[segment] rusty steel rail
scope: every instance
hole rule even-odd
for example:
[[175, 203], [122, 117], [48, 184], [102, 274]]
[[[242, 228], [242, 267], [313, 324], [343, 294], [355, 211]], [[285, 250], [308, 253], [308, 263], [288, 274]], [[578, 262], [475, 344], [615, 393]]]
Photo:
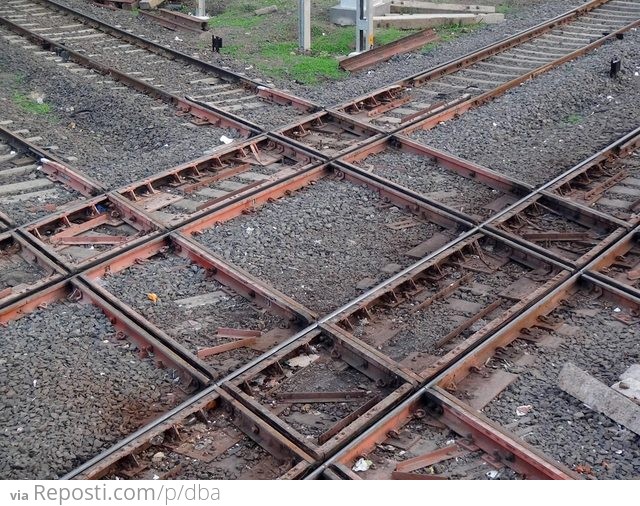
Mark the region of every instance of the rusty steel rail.
[[168, 250], [180, 257], [185, 258], [202, 267], [217, 281], [250, 301], [283, 318], [293, 325], [308, 325], [317, 319], [317, 315], [280, 292], [247, 273], [235, 267], [226, 264], [220, 259], [204, 249], [199, 243], [185, 238], [177, 234], [173, 233], [146, 242], [84, 271], [82, 277], [92, 282], [104, 277], [110, 276]]
[[640, 299], [640, 231], [637, 227], [614, 244], [607, 250], [585, 267], [584, 272], [633, 296]]
[[[584, 207], [542, 194], [537, 194], [514, 207], [490, 222], [486, 229], [565, 264], [570, 268], [582, 267], [620, 238], [626, 233], [626, 224]], [[570, 223], [581, 229], [578, 233], [550, 229], [548, 222], [543, 219], [545, 215], [561, 220], [565, 224]], [[538, 225], [534, 220], [537, 216], [543, 217]], [[550, 250], [553, 245], [556, 250]]]
[[13, 145], [30, 154], [36, 159], [41, 161], [43, 172], [53, 179], [77, 191], [86, 197], [95, 196], [105, 191], [105, 187], [101, 184], [78, 169], [69, 167], [67, 163], [62, 160], [49, 151], [40, 147], [29, 141], [25, 138], [0, 125], [0, 137], [6, 142]]
[[[264, 136], [259, 136], [243, 143], [221, 148], [213, 154], [182, 164], [121, 188], [117, 192], [129, 201], [133, 207], [149, 215], [168, 228], [171, 229], [194, 220], [206, 214], [212, 209], [219, 207], [249, 192], [255, 192], [267, 187], [275, 182], [305, 171], [321, 163], [314, 155], [294, 145]], [[179, 205], [183, 201], [193, 205], [198, 203], [190, 198], [230, 178], [242, 178], [244, 174], [251, 181], [234, 189], [216, 191], [217, 196], [210, 196], [195, 209], [185, 209], [182, 214], [176, 215], [162, 210], [169, 206]], [[259, 171], [271, 167], [279, 168], [274, 175], [263, 175]]]
[[384, 177], [372, 173], [354, 164], [365, 160], [369, 156], [379, 154], [389, 150], [396, 150], [424, 157], [453, 173], [465, 178], [505, 193], [516, 201], [531, 194], [535, 190], [532, 186], [494, 171], [488, 168], [443, 151], [420, 143], [400, 135], [392, 135], [373, 141], [361, 148], [340, 157], [334, 164], [338, 167], [343, 167], [352, 172], [360, 174], [370, 180], [375, 181], [386, 187], [394, 188], [417, 199], [421, 199], [433, 206], [468, 223], [480, 223], [481, 220], [475, 218], [435, 199], [425, 196], [418, 192]]
[[269, 187], [260, 191], [239, 199], [223, 207], [209, 212], [202, 217], [188, 223], [177, 229], [181, 233], [187, 235], [198, 235], [203, 230], [216, 224], [224, 222], [255, 209], [269, 202], [273, 199], [281, 198], [314, 182], [332, 175], [348, 182], [366, 186], [378, 193], [382, 199], [407, 209], [411, 213], [421, 218], [437, 224], [442, 227], [454, 230], [458, 228], [466, 229], [470, 227], [467, 223], [452, 216], [432, 206], [423, 200], [418, 199], [402, 191], [398, 191], [391, 187], [387, 187], [356, 172], [343, 167], [335, 167], [327, 164], [312, 168], [283, 180], [277, 181]]
[[0, 266], [3, 257], [8, 257], [16, 255], [29, 264], [34, 265], [43, 271], [43, 275], [36, 281], [28, 284], [22, 283], [12, 286], [4, 286], [0, 285], [0, 308], [9, 305], [26, 296], [53, 284], [63, 279], [68, 272], [58, 265], [40, 251], [32, 246], [22, 238], [14, 232], [0, 232]]
[[[372, 92], [330, 109], [350, 114], [362, 120], [370, 121], [384, 112], [403, 106], [412, 100], [407, 98], [410, 88], [419, 88], [425, 85], [469, 68], [503, 52], [546, 35], [555, 28], [564, 26], [608, 2], [610, 0], [593, 0], [588, 3], [557, 17], [484, 48], [429, 70], [398, 81], [394, 85]], [[549, 62], [540, 61], [538, 66], [502, 83], [483, 93], [471, 97], [462, 95], [448, 102], [434, 103], [416, 112], [402, 121], [392, 123], [386, 130], [393, 132], [409, 133], [418, 129], [428, 129], [494, 99], [514, 87], [526, 81], [587, 53], [620, 34], [640, 25], [640, 18], [631, 21], [622, 27], [603, 34], [596, 41], [587, 36], [590, 42]]]
[[[303, 338], [278, 351], [257, 365], [224, 384], [223, 388], [282, 433], [288, 435], [297, 445], [316, 459], [323, 459], [351, 434], [377, 418], [386, 410], [407, 396], [411, 390], [413, 380], [400, 371], [350, 340], [330, 333], [326, 329], [311, 331]], [[352, 403], [352, 413], [328, 429], [319, 436], [311, 438], [297, 431], [278, 414], [269, 409], [269, 399], [273, 391], [258, 392], [249, 384], [256, 375], [263, 374], [278, 377], [282, 375], [284, 362], [300, 354], [311, 353], [312, 348], [318, 354], [349, 365], [373, 382], [377, 391], [372, 392], [371, 402], [363, 403], [362, 399]], [[321, 345], [330, 346], [330, 351], [321, 352]], [[283, 406], [288, 405], [291, 401], [287, 401]]]
[[380, 137], [385, 135], [381, 130], [353, 119], [341, 113], [322, 111], [309, 116], [271, 132], [271, 136], [290, 142], [295, 142], [320, 158], [330, 161], [357, 149]]
[[181, 356], [175, 353], [158, 340], [149, 332], [135, 323], [126, 312], [121, 311], [104, 299], [81, 280], [76, 278], [70, 278], [31, 295], [21, 300], [0, 309], [0, 325], [19, 318], [38, 309], [46, 310], [47, 305], [59, 301], [67, 300], [75, 302], [91, 303], [100, 309], [108, 318], [116, 331], [128, 338], [138, 346], [141, 358], [152, 356], [158, 367], [171, 367], [181, 372], [181, 381], [185, 388], [190, 388], [192, 393], [211, 382], [208, 376], [191, 365]]
[[577, 290], [579, 282], [586, 282], [596, 287], [616, 302], [640, 306], [640, 299], [626, 294], [618, 289], [590, 276], [586, 276], [578, 272], [556, 288], [537, 304], [524, 312], [509, 324], [497, 332], [489, 339], [476, 348], [472, 354], [468, 354], [434, 380], [434, 384], [445, 390], [455, 391], [459, 383], [473, 372], [481, 369], [489, 358], [493, 356], [498, 350], [503, 349], [521, 336], [523, 329], [539, 325], [545, 321], [546, 316], [559, 306], [564, 300]]
[[[320, 324], [325, 323], [349, 308], [356, 305], [389, 283], [394, 282], [412, 270], [426, 263], [446, 250], [447, 246], [445, 245], [402, 271], [343, 306], [332, 313], [323, 317], [285, 342], [277, 346], [269, 352], [218, 381], [216, 385], [221, 386], [249, 370], [254, 366], [261, 364], [265, 358], [274, 356], [277, 352], [296, 342], [310, 332], [318, 328]], [[143, 433], [143, 429], [137, 433], [121, 441], [113, 447], [91, 461], [68, 474], [65, 478], [70, 478], [86, 470], [89, 465], [97, 462], [131, 442], [135, 436]], [[459, 237], [457, 241], [462, 241], [474, 234], [479, 228], [475, 227]], [[161, 417], [147, 426], [145, 431], [165, 421], [166, 417]], [[194, 402], [198, 401], [207, 392], [204, 392], [190, 401], [183, 403], [183, 408]], [[197, 223], [194, 228], [206, 228], [207, 224]], [[299, 183], [293, 185], [293, 189], [298, 187]], [[298, 175], [298, 179], [306, 177]], [[287, 183], [279, 183], [282, 185]]]
[[[550, 186], [547, 191], [564, 199], [586, 206], [592, 207], [611, 190], [624, 183], [626, 178], [632, 178], [633, 174], [628, 173], [625, 163], [632, 155], [636, 154], [640, 145], [640, 128], [632, 132], [612, 149], [588, 161]], [[640, 204], [637, 199], [640, 198], [640, 188], [638, 188], [635, 202], [629, 202], [626, 208], [619, 206], [616, 211], [601, 211], [613, 218], [621, 220], [631, 225], [637, 224], [640, 219]]]
[[[55, 261], [70, 271], [75, 272], [114, 255], [127, 248], [146, 241], [163, 231], [162, 226], [129, 205], [127, 201], [115, 193], [111, 193], [68, 207], [45, 218], [25, 226], [19, 230], [29, 241]], [[82, 245], [90, 248], [83, 253], [73, 250], [64, 258], [60, 252], [73, 245]], [[94, 232], [101, 227], [110, 227], [122, 230], [123, 234], [99, 234]], [[94, 250], [92, 245], [106, 245], [106, 251]], [[111, 236], [112, 241], [102, 241], [101, 237], [107, 240]]]
[[617, 38], [621, 34], [640, 26], [640, 19], [639, 19], [619, 29], [602, 37], [596, 41], [591, 43], [586, 46], [543, 66], [537, 68], [494, 89], [460, 103], [452, 105], [451, 107], [422, 119], [418, 118], [409, 126], [402, 133], [410, 133], [417, 130], [427, 130], [433, 128], [440, 123], [449, 120], [477, 107], [489, 102], [505, 93], [507, 91], [529, 80], [547, 72], [563, 64], [586, 54], [599, 47], [609, 40]]
[[[210, 386], [65, 476], [103, 476], [126, 457], [145, 447], [154, 431], [171, 432], [174, 421], [211, 407], [210, 401], [225, 396], [236, 409], [263, 434], [269, 433], [257, 442], [274, 455], [270, 441], [294, 451], [289, 454], [296, 462], [284, 477], [302, 477], [317, 465], [319, 471], [349, 476], [331, 456], [350, 445], [358, 436], [378, 429], [378, 422], [417, 390], [434, 414], [459, 433], [473, 434], [474, 443], [487, 453], [497, 452], [500, 462], [529, 477], [571, 477], [531, 449], [468, 410], [438, 387], [424, 383], [445, 370], [446, 374], [486, 356], [490, 343], [519, 324], [533, 311], [540, 311], [566, 282], [570, 271], [586, 272], [584, 265], [600, 253], [598, 261], [618, 250], [618, 240], [629, 226], [544, 193], [558, 178], [534, 191], [483, 167], [470, 164], [397, 135], [392, 137], [340, 113], [322, 112], [261, 139], [244, 142], [246, 157], [261, 158], [262, 148], [272, 142], [300, 165], [296, 171], [259, 186], [246, 185], [239, 193], [203, 209], [202, 213], [170, 226], [155, 221], [148, 210], [138, 208], [131, 202], [145, 197], [154, 178], [129, 186], [127, 190], [95, 198], [86, 205], [73, 208], [11, 234], [31, 249], [43, 254], [46, 261], [60, 266], [61, 276], [79, 275], [24, 296], [0, 310], [0, 315], [18, 316], [22, 310], [32, 310], [42, 303], [80, 294], [108, 313], [110, 318], [146, 346], [159, 350], [163, 362], [181, 364], [199, 378], [199, 384]], [[386, 199], [444, 227], [463, 231], [460, 235], [328, 315], [317, 316], [266, 285], [210, 253], [186, 235], [228, 219], [321, 178], [332, 175], [370, 187]], [[545, 263], [553, 268], [542, 287], [487, 328], [478, 339], [450, 354], [429, 372], [418, 375], [399, 366], [387, 356], [349, 335], [345, 329], [336, 325], [347, 315], [402, 296], [402, 290], [439, 262], [456, 254], [479, 254], [473, 245], [479, 233], [512, 247], [520, 261]], [[221, 282], [268, 310], [308, 326], [214, 383], [205, 365], [164, 333], [93, 282], [98, 278], [127, 267], [140, 258], [148, 258], [167, 245], [208, 270]], [[259, 402], [249, 382], [257, 374], [278, 370], [283, 361], [322, 343], [331, 343], [331, 356], [364, 374], [386, 392], [380, 398], [374, 396], [311, 442]], [[530, 194], [486, 222], [476, 225], [405, 189], [338, 161], [330, 165], [322, 163], [340, 157], [361, 156], [369, 143], [374, 151], [399, 142], [400, 148], [436, 159], [441, 165], [465, 177], [476, 178], [495, 187]], [[575, 262], [551, 254], [535, 242], [550, 240], [547, 230], [518, 235], [494, 227], [526, 209], [534, 201], [550, 206], [564, 217], [610, 233], [599, 245]], [[102, 236], [95, 238], [95, 244], [116, 247], [87, 260], [77, 262], [62, 259], [56, 246], [75, 244], [102, 213], [101, 205], [112, 206], [124, 214], [126, 224], [144, 235], [121, 241]], [[231, 146], [191, 167], [182, 166], [161, 176], [187, 186], [206, 184], [198, 169], [218, 171], [237, 168], [238, 146]], [[350, 142], [329, 154], [302, 139], [309, 130], [327, 134], [327, 139], [346, 136]], [[597, 272], [590, 271], [581, 278], [623, 298], [627, 295]], [[584, 239], [574, 233], [566, 240]], [[559, 178], [580, 170], [576, 166]]]
[[[335, 316], [327, 323], [334, 332], [354, 340], [423, 383], [430, 380], [455, 363], [457, 359], [477, 346], [528, 308], [534, 305], [570, 276], [569, 271], [551, 263], [541, 254], [504, 242], [499, 239], [477, 234], [449, 246], [446, 250], [392, 282], [371, 293], [362, 301]], [[442, 293], [441, 300], [455, 296], [458, 285], [454, 282], [442, 284], [442, 280], [448, 279], [443, 273], [447, 267], [455, 267], [460, 272], [487, 274], [491, 272], [483, 261], [476, 262], [480, 267], [468, 263], [468, 270], [464, 269], [468, 258], [486, 258], [491, 254], [483, 248], [483, 242], [493, 251], [502, 247], [508, 261], [528, 266], [530, 277], [525, 276], [513, 285], [523, 284], [526, 288], [522, 294], [510, 294], [507, 286], [496, 290], [494, 302], [501, 302], [486, 313], [489, 314], [500, 307], [498, 314], [488, 319], [484, 325], [447, 349], [445, 345], [455, 340], [476, 321], [486, 316], [472, 316], [446, 336], [448, 341], [435, 344], [442, 352], [439, 356], [429, 357], [426, 362], [406, 356], [400, 363], [379, 351], [380, 343], [395, 335], [395, 330], [385, 331], [385, 312], [393, 308], [403, 307], [414, 312], [419, 308], [424, 307]], [[363, 320], [374, 326], [379, 321], [383, 332], [370, 335], [371, 343], [364, 337], [356, 337], [352, 331], [358, 322]], [[416, 297], [429, 292], [435, 290], [433, 295], [417, 306], [413, 305], [417, 301]], [[471, 283], [472, 279], [466, 280], [464, 276], [458, 280]], [[492, 271], [499, 274], [501, 266]], [[405, 326], [410, 330], [410, 324]]]
[[[297, 479], [304, 475], [313, 463], [313, 459], [299, 448], [290, 442], [253, 413], [222, 390], [214, 389], [196, 402], [178, 410], [164, 422], [136, 437], [129, 444], [93, 465], [73, 478], [76, 479], [101, 479], [108, 475], [120, 472], [123, 476], [135, 478], [143, 471], [134, 464], [143, 457], [136, 457], [152, 444], [154, 440], [163, 439], [162, 445], [172, 452], [178, 446], [184, 446], [183, 438], [179, 435], [192, 418], [206, 423], [221, 416], [242, 434], [255, 442], [279, 462], [286, 466], [288, 470], [278, 479]], [[198, 451], [194, 449], [184, 449], [184, 454], [188, 457], [204, 459], [213, 459], [220, 450], [211, 449]], [[235, 444], [235, 437], [228, 444]], [[175, 477], [179, 477], [180, 471], [178, 471]]]
[[242, 136], [247, 137], [255, 135], [261, 131], [260, 127], [244, 119], [222, 110], [188, 98], [175, 95], [144, 81], [99, 62], [77, 51], [71, 49], [62, 44], [36, 33], [0, 16], [0, 24], [17, 34], [39, 45], [44, 49], [60, 54], [65, 53], [70, 60], [84, 67], [95, 70], [137, 91], [163, 101], [175, 107], [180, 114], [184, 115], [189, 114], [207, 124], [237, 130]]
[[429, 43], [439, 40], [439, 37], [434, 29], [426, 29], [402, 38], [392, 42], [344, 59], [340, 61], [339, 66], [344, 70], [352, 73], [373, 67], [380, 63], [388, 60], [396, 55], [413, 51]]
[[[316, 471], [316, 476], [321, 471], [329, 471], [331, 479], [343, 479], [358, 480], [363, 479], [351, 469], [357, 460], [370, 454], [380, 445], [387, 444], [393, 445], [406, 425], [413, 421], [426, 420], [426, 429], [436, 434], [440, 431], [451, 431], [457, 434], [456, 442], [449, 446], [422, 457], [416, 457], [414, 467], [418, 468], [454, 457], [451, 453], [450, 447], [455, 446], [461, 455], [468, 454], [479, 450], [483, 452], [482, 459], [492, 468], [508, 467], [525, 479], [572, 479], [576, 476], [570, 470], [550, 461], [534, 449], [512, 437], [482, 416], [471, 412], [446, 393], [436, 388], [429, 389], [423, 388], [354, 440]], [[434, 477], [414, 474], [396, 476], [397, 471], [390, 472], [384, 471], [386, 479], [416, 479]], [[395, 469], [412, 469], [405, 461], [399, 461]]]

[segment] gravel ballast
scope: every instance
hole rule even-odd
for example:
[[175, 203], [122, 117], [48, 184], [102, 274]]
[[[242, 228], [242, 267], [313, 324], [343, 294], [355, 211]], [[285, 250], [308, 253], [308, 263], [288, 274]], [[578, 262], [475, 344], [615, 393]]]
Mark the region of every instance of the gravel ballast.
[[[242, 61], [242, 53], [236, 58], [226, 55], [223, 47], [221, 55], [213, 55], [210, 50], [210, 35], [180, 33], [177, 41], [175, 33], [162, 29], [150, 22], [138, 18], [130, 12], [102, 9], [82, 0], [57, 0], [66, 5], [109, 23], [119, 25], [137, 35], [143, 36], [211, 62], [220, 66], [251, 77], [263, 79], [268, 83], [273, 82], [278, 88], [290, 90], [297, 95], [325, 106], [333, 106], [395, 81], [429, 69], [531, 27], [583, 4], [580, 0], [523, 0], [507, 14], [504, 23], [484, 26], [470, 33], [438, 43], [437, 49], [425, 53], [417, 52], [397, 56], [371, 70], [355, 74], [343, 79], [313, 87], [296, 84], [285, 78], [266, 78]], [[290, 8], [294, 12], [297, 6], [292, 4]]]
[[103, 313], [93, 306], [60, 302], [11, 322], [2, 331], [0, 362], [0, 395], [3, 401], [0, 417], [2, 432], [0, 439], [0, 476], [4, 479], [50, 479], [57, 478], [111, 445], [153, 417], [179, 403], [183, 394], [172, 384], [175, 371], [158, 369], [148, 360], [141, 361], [133, 352], [133, 346], [115, 339], [115, 331]]
[[[514, 89], [491, 103], [466, 113], [457, 119], [446, 122], [429, 131], [416, 130], [410, 136], [424, 143], [453, 153], [530, 184], [539, 185], [560, 174], [630, 131], [638, 127], [638, 111], [640, 107], [640, 31], [631, 31], [621, 40], [613, 40], [590, 54], [561, 66]], [[609, 78], [610, 60], [619, 56], [622, 61], [622, 72], [615, 78]]]
[[[532, 444], [571, 468], [591, 471], [586, 473], [602, 479], [622, 479], [637, 478], [640, 473], [640, 452], [639, 437], [602, 414], [597, 413], [557, 387], [558, 375], [564, 364], [570, 361], [608, 386], [612, 385], [627, 368], [640, 360], [640, 347], [637, 341], [637, 325], [628, 325], [614, 318], [616, 314], [629, 311], [607, 300], [597, 299], [585, 289], [568, 298], [566, 303], [551, 313], [549, 317], [567, 324], [556, 331], [540, 332], [542, 336], [550, 336], [538, 345], [519, 340], [508, 348], [508, 356], [503, 360], [493, 360], [491, 365], [518, 374], [518, 378], [483, 410], [486, 415], [506, 426]], [[532, 404], [532, 410], [524, 416], [516, 416], [516, 407]], [[523, 356], [527, 358], [526, 365], [518, 365]]]
[[[31, 135], [44, 138], [38, 144], [52, 149], [55, 154], [112, 189], [198, 157], [223, 144], [219, 139], [223, 135], [238, 139], [238, 132], [211, 126], [197, 127], [184, 118], [177, 117], [173, 108], [123, 86], [103, 76], [89, 71], [73, 72], [42, 55], [33, 54], [35, 50], [22, 48], [22, 44], [10, 44], [0, 36], [0, 60], [3, 81], [8, 84], [0, 89], [0, 103], [4, 110], [0, 119], [14, 121], [8, 127], [14, 130], [27, 128]], [[49, 114], [36, 114], [18, 107], [15, 102], [15, 93], [39, 98], [52, 106]]]
[[203, 232], [195, 238], [228, 260], [265, 280], [310, 309], [321, 312], [336, 308], [358, 294], [357, 284], [367, 278], [376, 283], [391, 276], [380, 269], [391, 263], [406, 267], [415, 261], [404, 255], [407, 251], [444, 229], [431, 223], [421, 223], [409, 228], [394, 230], [385, 226], [411, 217], [397, 208], [379, 209], [384, 203], [370, 190], [332, 179], [325, 179], [288, 197], [266, 205], [253, 214], [239, 217]]
[[428, 198], [480, 220], [488, 218], [494, 213], [485, 207], [505, 194], [479, 182], [465, 178], [448, 169], [442, 167], [427, 157], [404, 152], [394, 149], [388, 149], [381, 153], [369, 156], [356, 164], [376, 174], [401, 185], [411, 190], [422, 194]]
[[[265, 332], [284, 325], [284, 320], [266, 313], [239, 295], [235, 295], [211, 277], [203, 267], [171, 254], [163, 254], [151, 258], [144, 263], [130, 267], [104, 280], [104, 286], [118, 297], [195, 354], [199, 349], [229, 343], [229, 339], [216, 337], [217, 328], [224, 327]], [[210, 365], [224, 373], [231, 372], [240, 364], [258, 356], [259, 352], [243, 348], [206, 358]], [[159, 299], [155, 304], [146, 296], [150, 293], [156, 294]], [[203, 296], [203, 300], [193, 300], [198, 296]]]

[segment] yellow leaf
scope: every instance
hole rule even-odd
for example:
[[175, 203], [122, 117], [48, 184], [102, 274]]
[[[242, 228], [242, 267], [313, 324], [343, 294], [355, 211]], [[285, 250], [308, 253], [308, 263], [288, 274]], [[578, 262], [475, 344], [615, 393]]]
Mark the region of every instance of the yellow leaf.
[[147, 296], [148, 299], [155, 304], [159, 299], [159, 297], [154, 293], [148, 293]]

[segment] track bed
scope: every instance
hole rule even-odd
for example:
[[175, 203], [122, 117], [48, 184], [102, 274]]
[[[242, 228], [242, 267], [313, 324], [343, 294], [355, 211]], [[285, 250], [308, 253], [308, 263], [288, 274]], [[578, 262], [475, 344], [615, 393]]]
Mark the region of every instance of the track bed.
[[[455, 234], [434, 223], [413, 219], [410, 215], [394, 206], [387, 204], [371, 191], [346, 182], [330, 179], [323, 179], [295, 194], [259, 208], [256, 212], [206, 230], [196, 237], [197, 241], [260, 278], [264, 279], [286, 294], [315, 311], [326, 312], [354, 297], [361, 290], [372, 285], [413, 262], [415, 257], [407, 256], [407, 252], [439, 232], [452, 239]], [[404, 222], [405, 228], [395, 227], [398, 222]]]
[[119, 339], [107, 318], [95, 307], [76, 303], [58, 302], [9, 323], [2, 330], [2, 352], [0, 388], [7, 403], [2, 412], [2, 424], [7, 430], [1, 442], [3, 456], [0, 473], [4, 479], [52, 479], [60, 476], [102, 451], [151, 419], [176, 405], [187, 396], [176, 386], [171, 369], [159, 370], [148, 360], [139, 359], [133, 346]]
[[[559, 374], [566, 362], [572, 363], [608, 386], [615, 384], [630, 366], [637, 363], [640, 353], [636, 338], [638, 323], [634, 315], [637, 310], [637, 300], [622, 298], [586, 282], [583, 287], [569, 286], [560, 300], [556, 295], [548, 305], [550, 310], [531, 325], [526, 323], [514, 324], [523, 329], [513, 334], [515, 339], [491, 357], [484, 366], [456, 384], [456, 396], [466, 402], [526, 441], [586, 477], [617, 479], [637, 477], [640, 451], [638, 436], [601, 413], [594, 411], [559, 387]], [[496, 344], [501, 335], [493, 338]]]

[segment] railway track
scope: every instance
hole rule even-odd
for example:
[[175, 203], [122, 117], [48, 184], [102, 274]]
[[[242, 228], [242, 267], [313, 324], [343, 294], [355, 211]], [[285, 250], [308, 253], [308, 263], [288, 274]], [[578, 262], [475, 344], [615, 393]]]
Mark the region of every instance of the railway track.
[[[11, 363], [11, 371], [35, 370], [43, 373], [33, 385], [38, 413], [27, 426], [16, 427], [17, 442], [10, 448], [26, 456], [1, 469], [2, 476], [136, 479], [204, 478], [455, 479], [556, 479], [637, 477], [638, 445], [632, 434], [558, 389], [558, 366], [573, 361], [598, 380], [612, 385], [640, 356], [634, 339], [640, 301], [636, 182], [637, 130], [538, 188], [412, 140], [401, 131], [391, 133], [346, 109], [319, 112], [217, 150], [212, 154], [109, 192], [15, 133], [2, 130], [3, 170], [75, 196], [49, 212], [20, 220], [4, 209], [0, 220], [0, 320], [3, 354], [33, 353], [53, 338], [52, 360]], [[626, 10], [635, 13], [636, 2], [596, 2], [540, 31], [550, 41], [557, 30], [604, 22], [612, 36], [629, 26]], [[81, 393], [99, 391], [114, 409], [96, 418], [94, 399], [74, 406], [79, 436], [68, 431], [66, 392], [58, 371], [84, 359], [73, 386]], [[43, 11], [16, 0], [19, 25]], [[30, 455], [33, 444], [66, 448], [62, 454]], [[248, 123], [205, 103], [205, 109], [249, 129]], [[47, 409], [57, 416], [42, 437], [40, 412]], [[10, 375], [3, 375], [2, 393], [16, 395]], [[97, 29], [96, 37], [69, 40], [99, 41], [112, 36]], [[611, 347], [610, 359], [596, 359], [602, 347]], [[410, 129], [424, 124], [420, 115], [406, 122]], [[141, 384], [132, 399], [125, 382]], [[587, 434], [597, 455], [579, 442]], [[115, 370], [122, 381], [104, 386]], [[78, 356], [64, 356], [64, 346], [78, 350]], [[42, 173], [23, 169], [41, 163]], [[31, 407], [17, 402], [18, 413]]]
[[[10, 0], [0, 8], [0, 24], [45, 48], [56, 52], [64, 60], [61, 64], [71, 61], [113, 76], [125, 84], [173, 103], [181, 110], [191, 112], [203, 122], [212, 122], [244, 131], [258, 129], [260, 125], [270, 128], [289, 123], [302, 114], [313, 112], [317, 107], [306, 101], [195, 59], [89, 17], [50, 0], [39, 0], [36, 5], [29, 1]], [[7, 37], [12, 43], [18, 39]]]
[[337, 106], [335, 110], [345, 113], [362, 122], [371, 124], [388, 131], [395, 131], [411, 125], [407, 131], [430, 128], [445, 120], [488, 101], [516, 86], [559, 65], [595, 49], [609, 39], [620, 36], [626, 31], [640, 24], [640, 3], [634, 1], [594, 0], [554, 19], [475, 52], [430, 70], [398, 81], [392, 85]]
[[[12, 131], [0, 126], [0, 194], [2, 201], [0, 208], [0, 220], [5, 223], [5, 228], [18, 226], [48, 215], [60, 208], [64, 208], [71, 203], [104, 192], [100, 184], [92, 180], [78, 170], [69, 167], [56, 158], [53, 154], [35, 147], [33, 143], [40, 142], [43, 138], [36, 136], [29, 137], [29, 131], [25, 129]], [[7, 126], [11, 126], [10, 120]]]

